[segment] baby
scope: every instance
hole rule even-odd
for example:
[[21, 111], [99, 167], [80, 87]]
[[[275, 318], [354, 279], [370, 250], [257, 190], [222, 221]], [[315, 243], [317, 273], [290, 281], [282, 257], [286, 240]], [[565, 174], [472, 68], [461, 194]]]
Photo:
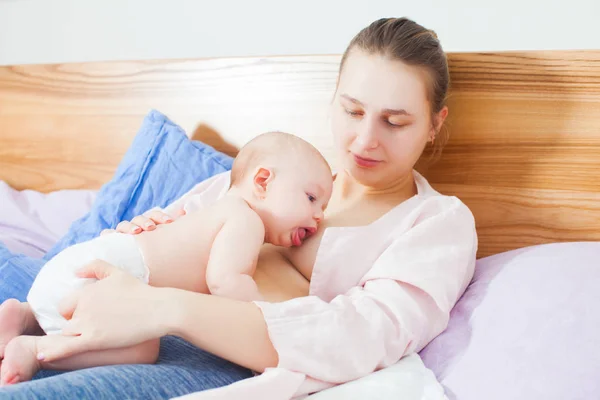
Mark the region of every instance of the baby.
[[[314, 147], [296, 136], [279, 132], [261, 134], [242, 148], [233, 163], [230, 188], [223, 198], [211, 205], [188, 213], [169, 224], [159, 225], [155, 230], [136, 235], [110, 233], [70, 247], [55, 256], [41, 270], [33, 284], [25, 304], [9, 299], [0, 309], [0, 384], [12, 384], [30, 379], [41, 366], [38, 355], [42, 349], [73, 338], [60, 334], [66, 321], [57, 310], [62, 299], [91, 280], [75, 277], [76, 270], [95, 259], [100, 259], [126, 271], [147, 284], [158, 287], [172, 287], [191, 291], [228, 297], [246, 301], [260, 300], [261, 296], [252, 277], [261, 247], [265, 242], [284, 247], [300, 246], [305, 239], [316, 231], [332, 192], [332, 175], [329, 165]], [[132, 347], [81, 354], [62, 361], [61, 369], [76, 369], [102, 365], [152, 362], [157, 359], [159, 340]], [[39, 332], [37, 323], [48, 336], [19, 336]]]

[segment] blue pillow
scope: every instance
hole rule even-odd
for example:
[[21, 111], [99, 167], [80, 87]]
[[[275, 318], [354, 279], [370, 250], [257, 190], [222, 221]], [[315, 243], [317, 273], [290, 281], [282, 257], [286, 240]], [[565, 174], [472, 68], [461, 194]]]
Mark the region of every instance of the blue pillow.
[[119, 222], [130, 219], [145, 212], [153, 207], [165, 207], [188, 191], [196, 184], [214, 175], [230, 170], [232, 165], [233, 158], [201, 142], [189, 140], [183, 129], [156, 110], [152, 110], [145, 118], [132, 144], [120, 164], [112, 180], [101, 188], [89, 213], [72, 224], [68, 232], [43, 258], [48, 260], [66, 247], [97, 237], [103, 229], [114, 228]]

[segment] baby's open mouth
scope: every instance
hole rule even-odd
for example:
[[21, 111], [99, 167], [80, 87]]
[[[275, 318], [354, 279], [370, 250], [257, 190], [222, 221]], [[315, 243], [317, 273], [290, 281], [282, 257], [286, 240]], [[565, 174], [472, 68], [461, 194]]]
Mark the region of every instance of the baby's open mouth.
[[296, 229], [292, 234], [292, 242], [294, 246], [300, 246], [304, 240], [313, 234], [316, 230], [315, 228], [308, 228], [303, 227]]

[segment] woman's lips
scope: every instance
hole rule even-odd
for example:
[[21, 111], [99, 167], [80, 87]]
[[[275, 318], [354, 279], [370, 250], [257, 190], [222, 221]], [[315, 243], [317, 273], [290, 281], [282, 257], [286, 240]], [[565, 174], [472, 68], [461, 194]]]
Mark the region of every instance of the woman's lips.
[[361, 167], [368, 168], [372, 168], [378, 165], [381, 161], [363, 157], [353, 154], [354, 160], [357, 165]]

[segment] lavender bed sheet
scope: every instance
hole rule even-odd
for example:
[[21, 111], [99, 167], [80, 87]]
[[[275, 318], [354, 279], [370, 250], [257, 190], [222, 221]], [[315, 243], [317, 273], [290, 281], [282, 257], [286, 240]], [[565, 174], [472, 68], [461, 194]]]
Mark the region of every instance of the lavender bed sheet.
[[63, 190], [45, 194], [31, 190], [17, 191], [5, 182], [0, 181], [0, 239], [11, 252], [19, 253], [38, 258], [43, 256], [67, 231], [71, 223], [89, 211], [96, 196], [96, 191], [90, 190]]

